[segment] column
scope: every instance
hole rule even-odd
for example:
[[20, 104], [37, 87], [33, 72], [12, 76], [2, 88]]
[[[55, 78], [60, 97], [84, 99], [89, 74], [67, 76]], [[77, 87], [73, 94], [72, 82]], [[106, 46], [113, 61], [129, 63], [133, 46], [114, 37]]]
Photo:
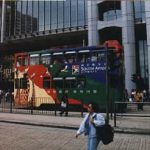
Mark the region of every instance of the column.
[[130, 93], [131, 89], [134, 89], [135, 87], [135, 83], [132, 82], [131, 79], [132, 74], [135, 74], [136, 72], [136, 64], [135, 47], [135, 35], [134, 24], [133, 7], [133, 1], [125, 0], [121, 2], [122, 12], [122, 19], [123, 23], [122, 30], [122, 36], [124, 51], [124, 57], [125, 75], [125, 87]]
[[145, 9], [146, 23], [147, 38], [147, 42], [148, 56], [148, 76], [149, 84], [148, 82], [149, 86], [149, 90], [150, 88], [150, 31], [149, 33], [150, 29], [150, 1], [146, 0], [145, 1]]
[[86, 1], [88, 2], [88, 44], [89, 46], [98, 45], [99, 43], [99, 35], [97, 27], [98, 19], [98, 11], [97, 2], [94, 0], [90, 0]]

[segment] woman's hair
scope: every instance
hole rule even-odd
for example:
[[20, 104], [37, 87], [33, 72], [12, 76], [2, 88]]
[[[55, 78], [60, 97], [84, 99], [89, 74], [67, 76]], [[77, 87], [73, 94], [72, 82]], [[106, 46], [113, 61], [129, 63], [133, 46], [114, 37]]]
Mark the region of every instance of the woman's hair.
[[96, 103], [92, 102], [90, 103], [92, 106], [93, 111], [94, 109], [94, 112], [99, 112], [99, 105]]

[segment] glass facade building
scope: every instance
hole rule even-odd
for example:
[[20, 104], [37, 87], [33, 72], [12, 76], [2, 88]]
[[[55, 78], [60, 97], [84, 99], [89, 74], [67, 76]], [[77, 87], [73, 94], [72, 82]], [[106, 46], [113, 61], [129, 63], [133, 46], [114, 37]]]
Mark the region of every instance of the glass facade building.
[[54, 30], [56, 29], [63, 30], [68, 28], [72, 28], [83, 27], [88, 24], [87, 23], [87, 1], [85, 0], [75, 0], [55, 1], [50, 1], [44, 0], [40, 1], [40, 0], [35, 1], [27, 0], [28, 1], [22, 0], [19, 0], [15, 1], [9, 1], [8, 0], [6, 9], [8, 21], [7, 24], [7, 29], [6, 36], [13, 35], [20, 35], [24, 34], [37, 32]]
[[[146, 13], [147, 13], [145, 9], [146, 2], [142, 0], [135, 0], [131, 2], [127, 1], [99, 1], [98, 5], [99, 17], [98, 23], [101, 25], [98, 28], [100, 34], [99, 35], [100, 38], [99, 41], [103, 41], [107, 39], [114, 39], [114, 37], [120, 42], [121, 42], [124, 47], [125, 75], [126, 77], [125, 82], [127, 89], [131, 90], [133, 88], [137, 88], [133, 85], [131, 85], [131, 78], [132, 74], [137, 74], [141, 76], [144, 81], [144, 85], [147, 89], [148, 85], [148, 81], [149, 79], [148, 72], [149, 68], [148, 61], [148, 51], [147, 34], [146, 25], [147, 27], [146, 18]], [[131, 60], [135, 60], [134, 62]], [[129, 84], [132, 86], [128, 86]], [[134, 47], [133, 45], [134, 42]]]
[[[73, 45], [79, 46], [86, 45], [96, 45], [103, 44], [107, 40], [117, 40], [123, 45], [124, 51], [125, 76], [125, 84], [126, 88], [130, 90], [135, 87], [131, 82], [131, 76], [136, 73], [141, 75], [145, 83], [150, 83], [150, 77], [148, 71], [150, 70], [150, 66], [148, 62], [150, 55], [149, 53], [150, 49], [149, 44], [150, 46], [150, 35], [148, 35], [149, 25], [150, 24], [149, 20], [150, 14], [149, 15], [150, 6], [149, 2], [145, 0], [136, 0], [130, 1], [126, 0], [122, 1], [114, 0], [109, 1], [101, 0], [66, 0], [62, 1], [44, 0], [40, 1], [40, 0], [33, 1], [29, 0], [18, 0], [14, 1], [6, 1], [5, 12], [5, 29], [4, 34], [5, 40], [5, 46], [8, 51], [10, 47], [13, 49], [24, 49], [24, 51], [29, 50], [38, 50], [42, 49], [51, 48], [51, 46], [58, 47]], [[14, 45], [9, 45], [9, 42], [14, 43]], [[0, 13], [2, 10], [2, 4], [1, 6]]]

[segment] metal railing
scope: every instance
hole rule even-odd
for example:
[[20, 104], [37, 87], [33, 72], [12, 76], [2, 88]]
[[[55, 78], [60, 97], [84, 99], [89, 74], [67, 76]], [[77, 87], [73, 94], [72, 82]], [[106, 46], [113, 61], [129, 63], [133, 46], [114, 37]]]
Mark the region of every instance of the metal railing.
[[[6, 99], [4, 98], [1, 99], [0, 104], [0, 110], [1, 112], [16, 113], [31, 114], [48, 115], [53, 115], [57, 116], [61, 110], [60, 103], [56, 103], [56, 101], [52, 103], [50, 98], [42, 97], [37, 97], [35, 98], [29, 98], [30, 100], [29, 102], [25, 102], [21, 104], [22, 103], [17, 104], [10, 100], [11, 101], [6, 101]], [[81, 115], [81, 117], [83, 117], [84, 109], [84, 103], [82, 100], [81, 103], [77, 104], [68, 104], [68, 108], [67, 111], [70, 112], [78, 111]]]
[[118, 101], [114, 102], [114, 127], [118, 126], [117, 125], [117, 117], [149, 117], [150, 119], [150, 102], [116, 102]]

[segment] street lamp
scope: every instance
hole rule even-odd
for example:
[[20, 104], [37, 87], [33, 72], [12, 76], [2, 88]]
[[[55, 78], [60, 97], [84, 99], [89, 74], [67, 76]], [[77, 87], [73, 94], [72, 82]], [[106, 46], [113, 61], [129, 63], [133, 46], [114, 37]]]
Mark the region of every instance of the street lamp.
[[106, 58], [106, 123], [109, 123], [109, 92], [108, 79], [109, 81], [108, 76], [108, 46], [109, 45], [105, 44]]
[[2, 0], [2, 10], [1, 23], [1, 43], [5, 42], [4, 41], [4, 28], [5, 14], [5, 0]]
[[35, 95], [34, 82], [35, 73], [34, 72], [31, 76], [32, 87], [32, 91], [31, 102], [31, 114], [33, 114], [33, 108], [35, 99]]

